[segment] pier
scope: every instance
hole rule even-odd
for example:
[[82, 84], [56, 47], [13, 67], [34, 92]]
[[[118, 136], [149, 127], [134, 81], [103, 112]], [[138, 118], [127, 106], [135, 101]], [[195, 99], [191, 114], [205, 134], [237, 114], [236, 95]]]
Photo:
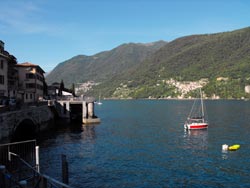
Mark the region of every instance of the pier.
[[55, 108], [60, 118], [70, 118], [71, 120], [80, 119], [81, 119], [82, 123], [85, 124], [91, 124], [100, 123], [100, 118], [99, 118], [95, 115], [94, 106], [95, 99], [92, 97], [86, 97], [84, 98], [79, 97], [75, 98], [68, 98], [63, 99], [51, 100], [48, 102], [48, 105]]

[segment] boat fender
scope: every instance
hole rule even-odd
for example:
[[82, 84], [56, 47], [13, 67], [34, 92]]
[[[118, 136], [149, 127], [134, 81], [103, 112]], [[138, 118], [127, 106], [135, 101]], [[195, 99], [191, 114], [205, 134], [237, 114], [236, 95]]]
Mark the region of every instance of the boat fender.
[[225, 151], [229, 150], [228, 149], [228, 145], [227, 144], [223, 144], [222, 146], [222, 150]]

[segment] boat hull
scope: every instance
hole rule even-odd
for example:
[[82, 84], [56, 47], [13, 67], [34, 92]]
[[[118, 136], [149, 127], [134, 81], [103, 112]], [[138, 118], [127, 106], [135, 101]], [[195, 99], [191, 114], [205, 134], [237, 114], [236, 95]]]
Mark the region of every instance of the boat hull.
[[236, 144], [235, 145], [229, 146], [228, 149], [230, 151], [234, 151], [239, 149], [240, 147], [240, 145]]
[[185, 125], [184, 123], [184, 128], [190, 130], [205, 129], [209, 128], [208, 127], [208, 123], [189, 123], [191, 124], [186, 123]]

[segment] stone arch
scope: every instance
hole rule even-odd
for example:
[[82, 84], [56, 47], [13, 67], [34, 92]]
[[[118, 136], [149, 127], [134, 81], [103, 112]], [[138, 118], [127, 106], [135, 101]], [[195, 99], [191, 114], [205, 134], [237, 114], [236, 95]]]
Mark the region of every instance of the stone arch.
[[11, 140], [14, 141], [19, 141], [26, 140], [35, 139], [38, 131], [38, 127], [36, 123], [31, 119], [23, 119], [16, 125], [13, 131], [12, 137]]

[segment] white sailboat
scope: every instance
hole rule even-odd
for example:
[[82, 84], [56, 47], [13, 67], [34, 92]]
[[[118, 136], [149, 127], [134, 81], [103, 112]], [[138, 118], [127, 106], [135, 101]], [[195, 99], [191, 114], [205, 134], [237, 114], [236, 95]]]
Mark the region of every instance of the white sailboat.
[[[184, 125], [184, 128], [188, 130], [203, 129], [207, 129], [209, 124], [208, 125], [208, 121], [205, 119], [204, 106], [202, 95], [201, 88], [200, 91], [200, 100], [195, 100], [193, 106], [187, 119]], [[199, 103], [201, 104], [197, 104], [197, 102]]]
[[99, 99], [97, 103], [98, 105], [102, 105], [102, 103], [100, 99], [101, 96], [99, 94]]

